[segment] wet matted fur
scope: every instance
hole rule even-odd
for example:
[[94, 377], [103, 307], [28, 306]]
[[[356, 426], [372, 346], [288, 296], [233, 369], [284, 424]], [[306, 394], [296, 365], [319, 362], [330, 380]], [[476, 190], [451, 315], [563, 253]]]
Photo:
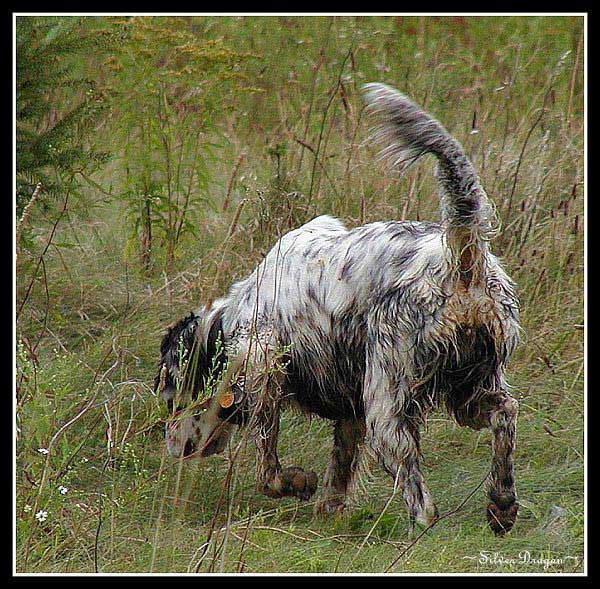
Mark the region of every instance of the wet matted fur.
[[429, 410], [442, 405], [461, 426], [492, 429], [493, 453], [488, 483], [488, 520], [496, 534], [511, 530], [518, 510], [513, 473], [517, 403], [507, 392], [504, 368], [518, 341], [518, 306], [512, 283], [489, 248], [493, 211], [474, 169], [460, 144], [433, 118], [399, 92], [380, 83], [365, 86], [366, 105], [377, 122], [374, 140], [384, 144], [383, 154], [402, 169], [426, 152], [436, 156], [442, 219], [438, 222], [376, 222], [350, 230], [331, 216], [321, 216], [283, 236], [249, 277], [233, 285], [226, 296], [179, 322], [163, 340], [156, 384], [168, 402], [174, 397], [182, 348], [189, 359], [196, 347], [198, 359], [186, 377], [193, 396], [217, 380], [227, 360], [235, 359], [239, 368], [230, 380], [227, 404], [216, 393], [184, 420], [175, 418], [167, 430], [168, 450], [174, 455], [210, 454], [224, 448], [235, 424], [250, 426], [258, 450], [258, 488], [271, 497], [294, 496], [307, 500], [317, 488], [316, 474], [298, 467], [282, 468], [276, 450], [280, 410], [289, 405], [334, 422], [334, 447], [324, 479], [320, 508], [328, 513], [342, 510], [356, 470], [361, 448], [367, 445], [401, 490], [412, 520], [428, 526], [438, 515], [420, 469], [419, 429]]

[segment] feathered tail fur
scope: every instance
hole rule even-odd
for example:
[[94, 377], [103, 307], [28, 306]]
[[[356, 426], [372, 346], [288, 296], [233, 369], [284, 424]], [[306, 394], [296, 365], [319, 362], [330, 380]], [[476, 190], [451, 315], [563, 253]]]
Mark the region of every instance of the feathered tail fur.
[[490, 233], [492, 211], [486, 194], [480, 183], [474, 168], [459, 142], [436, 120], [400, 92], [384, 84], [372, 83], [364, 86], [365, 99], [369, 112], [376, 116], [379, 124], [375, 129], [374, 139], [386, 145], [380, 154], [391, 159], [394, 166], [404, 170], [423, 154], [432, 153], [438, 160], [437, 178], [439, 183], [442, 220], [446, 228], [449, 243], [462, 268], [473, 268], [477, 263], [486, 240]]

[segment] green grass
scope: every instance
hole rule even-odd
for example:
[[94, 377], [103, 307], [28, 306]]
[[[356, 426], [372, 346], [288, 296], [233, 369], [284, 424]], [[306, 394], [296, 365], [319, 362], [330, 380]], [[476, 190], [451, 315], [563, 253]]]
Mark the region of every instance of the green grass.
[[[176, 267], [167, 275], [159, 253], [152, 274], [143, 274], [121, 202], [107, 198], [90, 185], [86, 199], [97, 204], [83, 216], [61, 221], [54, 243], [44, 257], [44, 272], [32, 273], [55, 221], [39, 208], [29, 220], [37, 235], [31, 248], [21, 253], [17, 270], [17, 309], [33, 278], [33, 287], [18, 318], [17, 498], [17, 572], [42, 572], [383, 572], [399, 557], [392, 572], [582, 572], [584, 568], [583, 211], [583, 85], [580, 18], [371, 18], [227, 18], [193, 18], [192, 27], [205, 38], [222, 38], [237, 50], [257, 55], [243, 66], [256, 91], [223, 88], [222, 147], [211, 169], [212, 187], [206, 209], [195, 213], [199, 237], [187, 236], [177, 252]], [[254, 450], [239, 434], [232, 442], [241, 451], [233, 462], [229, 453], [180, 467], [166, 458], [161, 426], [167, 413], [150, 390], [160, 337], [167, 324], [216, 295], [250, 271], [280, 234], [320, 213], [334, 213], [350, 226], [381, 219], [437, 219], [433, 163], [426, 159], [403, 177], [384, 172], [369, 144], [359, 96], [360, 84], [376, 80], [392, 83], [426, 106], [465, 144], [497, 209], [502, 226], [492, 246], [518, 285], [522, 305], [523, 341], [510, 366], [509, 379], [521, 402], [515, 475], [522, 510], [514, 530], [505, 538], [495, 538], [485, 522], [485, 492], [480, 488], [459, 511], [441, 521], [411, 546], [402, 498], [391, 498], [392, 482], [376, 465], [366, 465], [348, 512], [332, 520], [313, 515], [313, 504], [270, 500], [254, 490]], [[442, 514], [453, 510], [482, 482], [491, 454], [489, 433], [462, 429], [436, 411], [423, 435], [424, 472]], [[283, 420], [279, 451], [283, 462], [312, 468], [322, 477], [330, 450], [330, 424], [287, 413]], [[98, 135], [116, 159], [94, 176], [95, 183], [114, 193], [123, 179], [112, 129], [119, 123], [118, 111]], [[481, 552], [510, 561], [526, 551], [535, 559], [563, 559], [547, 563], [482, 562]], [[245, 152], [226, 213], [220, 210], [232, 172], [241, 152]], [[82, 68], [100, 68], [91, 55]], [[237, 222], [234, 217], [243, 198], [248, 199]], [[49, 513], [44, 523], [34, 518], [41, 509]], [[49, 456], [38, 452], [54, 439]], [[313, 154], [298, 139], [319, 153], [317, 166]]]

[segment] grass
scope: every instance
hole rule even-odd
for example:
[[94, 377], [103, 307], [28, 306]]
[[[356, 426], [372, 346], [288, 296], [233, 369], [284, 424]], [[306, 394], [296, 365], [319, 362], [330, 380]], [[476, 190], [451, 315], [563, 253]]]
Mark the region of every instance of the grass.
[[[38, 207], [27, 221], [37, 232], [32, 247], [21, 252], [17, 272], [18, 345], [17, 468], [16, 490], [17, 572], [384, 572], [396, 560], [392, 572], [580, 572], [584, 570], [583, 232], [584, 228], [582, 18], [572, 17], [448, 17], [228, 18], [198, 17], [190, 25], [205, 38], [218, 38], [256, 56], [243, 67], [256, 90], [230, 95], [225, 87], [221, 121], [222, 147], [211, 169], [212, 186], [207, 207], [193, 219], [201, 230], [197, 238], [185, 238], [171, 273], [162, 272], [160, 256], [151, 275], [141, 271], [121, 204], [90, 185], [85, 200], [96, 204], [84, 216], [62, 219], [38, 273], [34, 271], [55, 222]], [[521, 403], [515, 475], [522, 511], [513, 532], [504, 538], [495, 538], [485, 523], [483, 489], [478, 489], [459, 511], [443, 520], [411, 546], [402, 499], [391, 497], [392, 481], [374, 465], [364, 471], [349, 512], [335, 519], [316, 517], [311, 503], [271, 500], [255, 492], [253, 446], [238, 435], [228, 453], [183, 467], [166, 459], [161, 427], [167, 413], [150, 390], [161, 334], [167, 324], [216, 295], [252, 269], [280, 234], [322, 212], [337, 215], [350, 226], [381, 219], [436, 219], [438, 215], [432, 161], [423, 161], [403, 177], [382, 170], [368, 141], [359, 95], [360, 84], [376, 80], [394, 84], [430, 110], [463, 142], [498, 210], [501, 228], [492, 246], [518, 285], [522, 305], [523, 341], [511, 364], [509, 378]], [[442, 513], [454, 510], [482, 482], [490, 460], [490, 435], [456, 427], [443, 413], [434, 413], [422, 438], [427, 481]], [[324, 472], [331, 444], [329, 423], [288, 414], [283, 419], [279, 453], [283, 461]], [[111, 125], [119, 125], [118, 114], [98, 133], [116, 158], [93, 177], [108, 193], [122, 181]], [[531, 558], [526, 564], [513, 562], [527, 551]], [[48, 512], [41, 523], [34, 514]]]

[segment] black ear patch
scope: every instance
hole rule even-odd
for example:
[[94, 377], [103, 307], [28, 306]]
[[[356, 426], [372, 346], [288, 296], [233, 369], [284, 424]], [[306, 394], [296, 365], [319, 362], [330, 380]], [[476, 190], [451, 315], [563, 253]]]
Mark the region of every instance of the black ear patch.
[[[176, 388], [176, 384], [173, 377], [175, 370], [179, 368], [180, 355], [183, 349], [187, 352], [186, 356], [190, 359], [197, 345], [197, 329], [201, 316], [192, 313], [169, 327], [160, 344], [160, 358], [157, 372], [154, 378], [154, 391], [157, 392], [164, 377], [164, 387]], [[188, 379], [183, 375], [184, 383]], [[162, 376], [163, 369], [165, 374]]]
[[189, 351], [192, 347], [196, 339], [196, 330], [200, 320], [200, 316], [191, 312], [189, 315], [170, 326], [161, 343], [160, 351], [163, 358], [170, 352], [177, 354], [180, 339], [185, 349]]
[[[206, 348], [202, 342], [202, 335], [198, 333], [198, 326], [201, 321], [201, 316], [193, 312], [170, 327], [161, 342], [160, 349], [161, 356], [154, 380], [154, 390], [157, 392], [164, 377], [164, 388], [169, 387], [174, 389], [178, 386], [173, 376], [180, 367], [180, 359], [182, 351], [186, 351], [186, 370], [184, 374], [180, 374], [180, 387], [184, 390], [190, 390], [193, 401], [197, 398], [200, 391], [209, 381], [216, 382], [219, 378], [227, 362], [227, 358], [223, 345], [224, 338], [222, 320], [223, 311], [222, 309], [212, 322], [207, 337]], [[164, 366], [165, 376], [160, 376]]]
[[227, 362], [227, 356], [223, 345], [224, 341], [224, 336], [222, 320], [222, 311], [213, 322], [210, 328], [207, 339], [207, 348], [206, 352], [207, 360], [210, 360], [210, 366], [207, 368], [214, 371], [214, 380], [218, 379], [224, 369]]

